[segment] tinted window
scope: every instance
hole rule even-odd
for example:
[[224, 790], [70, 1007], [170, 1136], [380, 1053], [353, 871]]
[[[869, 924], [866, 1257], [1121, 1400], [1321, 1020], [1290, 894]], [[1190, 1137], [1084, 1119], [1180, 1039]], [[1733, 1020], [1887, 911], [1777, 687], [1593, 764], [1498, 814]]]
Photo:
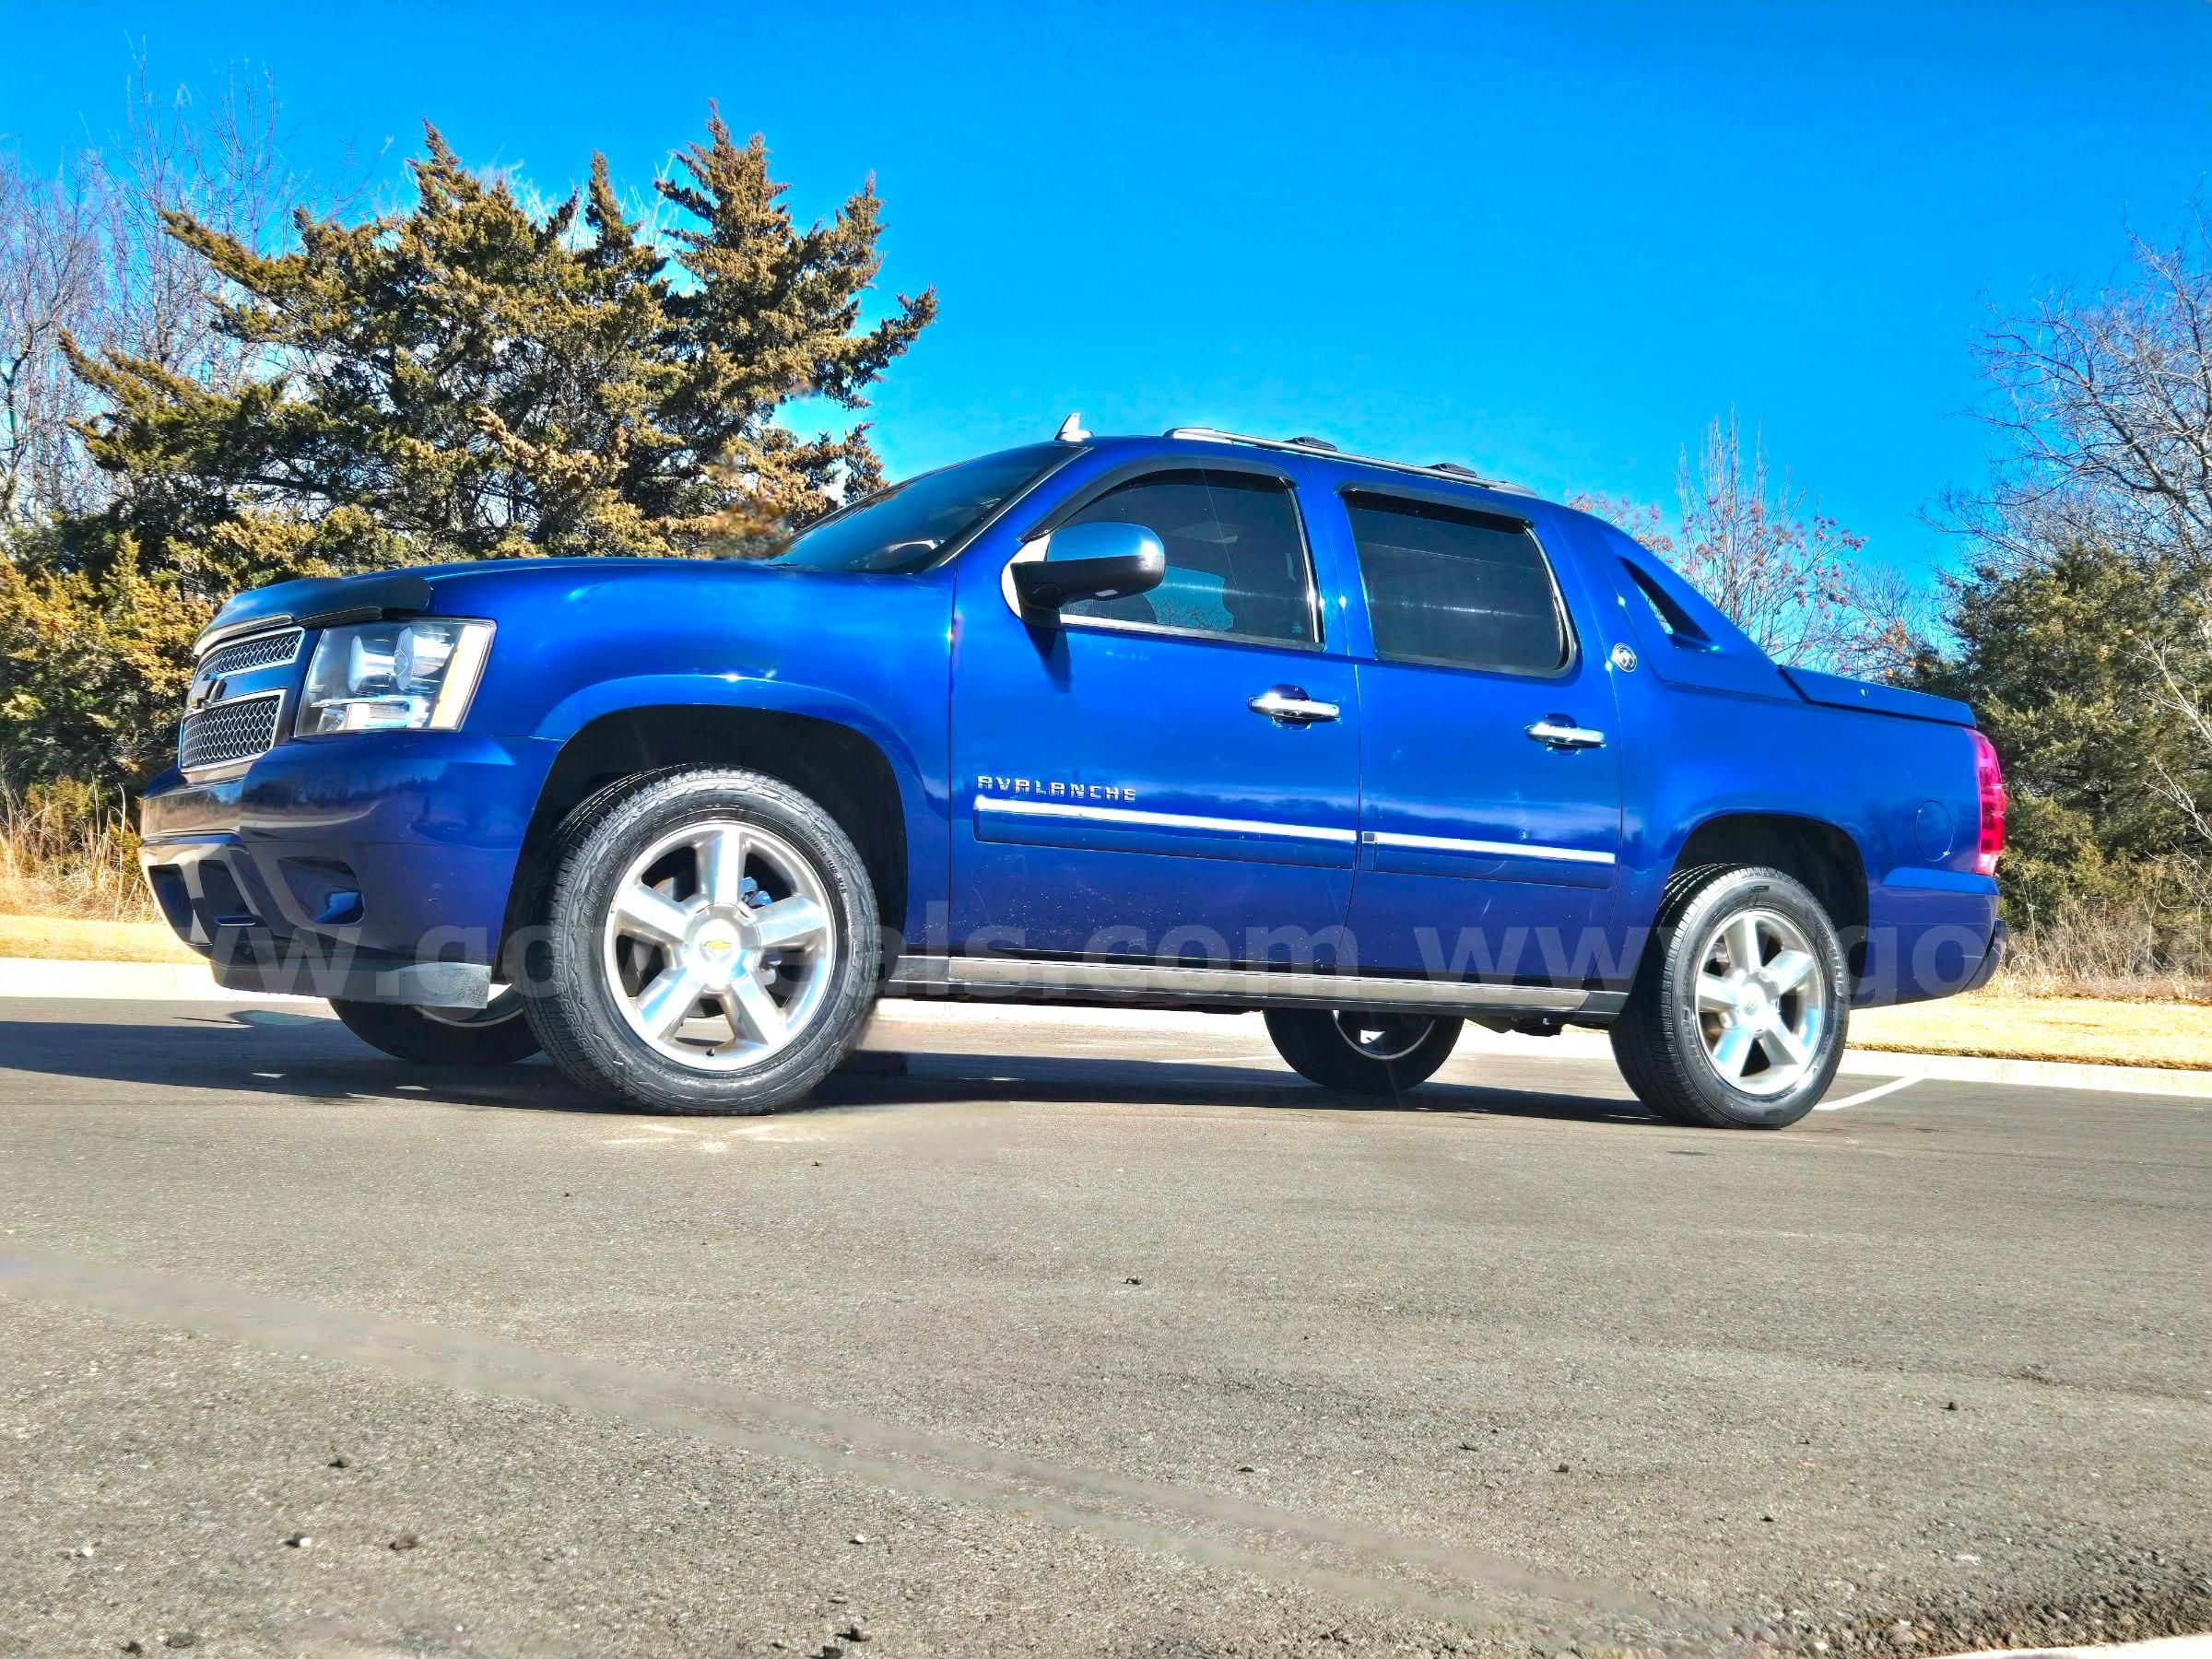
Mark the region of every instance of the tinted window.
[[1071, 602], [1061, 614], [1149, 624], [1233, 637], [1306, 642], [1315, 638], [1309, 562], [1296, 507], [1289, 486], [1270, 477], [1232, 472], [1192, 470], [1153, 474], [1118, 487], [1082, 508], [1067, 523], [1124, 522], [1145, 525], [1160, 537], [1168, 567], [1161, 585], [1143, 594]]
[[1347, 499], [1377, 652], [1382, 659], [1526, 673], [1550, 673], [1565, 665], [1569, 649], [1549, 572], [1532, 534], [1518, 521], [1410, 500], [1356, 495]]
[[967, 533], [1039, 476], [1074, 453], [1067, 444], [1047, 443], [996, 453], [919, 476], [879, 491], [818, 522], [769, 557], [781, 565], [829, 571], [893, 572], [925, 569], [949, 542]]
[[1677, 645], [1691, 649], [1712, 649], [1712, 642], [1672, 597], [1667, 594], [1653, 577], [1632, 562], [1623, 559], [1622, 567], [1659, 625]]

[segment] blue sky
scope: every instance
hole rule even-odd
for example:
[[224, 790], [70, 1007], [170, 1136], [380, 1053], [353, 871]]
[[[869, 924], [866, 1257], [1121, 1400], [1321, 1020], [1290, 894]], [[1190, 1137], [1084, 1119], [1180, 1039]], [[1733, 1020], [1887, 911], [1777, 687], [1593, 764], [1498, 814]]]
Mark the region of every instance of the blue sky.
[[512, 163], [550, 193], [582, 178], [594, 147], [640, 187], [718, 100], [734, 128], [766, 133], [801, 215], [823, 214], [871, 171], [888, 205], [886, 288], [938, 286], [943, 319], [893, 371], [873, 414], [894, 473], [1048, 434], [1071, 407], [1100, 431], [1203, 423], [1275, 434], [1311, 431], [1374, 453], [1472, 462], [1552, 492], [1584, 487], [1669, 500], [1677, 450], [1730, 406], [1876, 554], [1921, 569], [1957, 551], [1921, 515], [1985, 465], [1971, 346], [1988, 311], [2063, 281], [2094, 285], [2121, 262], [2126, 226], [2169, 235], [2212, 173], [2212, 6], [2192, 0], [2135, 5], [1261, 5], [736, 6], [84, 6], [0, 0], [0, 135], [40, 161], [116, 124], [131, 53], [142, 43], [159, 80], [209, 86], [233, 65], [273, 74], [297, 156], [312, 162], [350, 145], [394, 180], [428, 116], [470, 161]]

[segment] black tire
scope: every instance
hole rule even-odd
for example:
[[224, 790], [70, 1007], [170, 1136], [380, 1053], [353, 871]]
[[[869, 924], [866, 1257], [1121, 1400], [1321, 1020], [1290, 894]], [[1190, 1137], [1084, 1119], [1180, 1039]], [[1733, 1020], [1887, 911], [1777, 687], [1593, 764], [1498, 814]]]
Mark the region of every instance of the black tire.
[[399, 1059], [425, 1065], [493, 1066], [522, 1061], [539, 1052], [540, 1043], [529, 1023], [520, 998], [510, 994], [478, 1015], [452, 1011], [432, 1012], [412, 1006], [332, 998], [332, 1007], [347, 1030], [371, 1045]]
[[[876, 898], [860, 854], [832, 817], [815, 800], [772, 776], [737, 769], [684, 768], [636, 775], [609, 786], [578, 806], [558, 831], [547, 860], [547, 880], [524, 956], [529, 1019], [548, 1056], [580, 1086], [640, 1110], [679, 1114], [758, 1114], [771, 1112], [806, 1097], [855, 1042], [875, 1000], [881, 945]], [[708, 822], [733, 822], [768, 830], [807, 864], [835, 923], [833, 943], [820, 959], [828, 984], [814, 1013], [782, 1047], [737, 1070], [701, 1070], [662, 1053], [634, 1030], [616, 1000], [623, 989], [608, 982], [601, 932], [628, 865], [670, 833]]]
[[1395, 1098], [1428, 1080], [1450, 1058], [1465, 1023], [1457, 1017], [1359, 1015], [1357, 1011], [1336, 1012], [1276, 1009], [1264, 1016], [1270, 1036], [1283, 1059], [1303, 1077], [1324, 1088], [1360, 1094]]
[[[1609, 1033], [1616, 1060], [1640, 1101], [1663, 1121], [1686, 1126], [1776, 1130], [1795, 1123], [1811, 1111], [1830, 1085], [1843, 1053], [1848, 1023], [1850, 981], [1841, 943], [1830, 918], [1808, 888], [1778, 869], [1756, 866], [1706, 865], [1677, 873], [1663, 898], [1657, 927], [1645, 951], [1627, 1005]], [[1807, 943], [1825, 1003], [1818, 1038], [1795, 1081], [1771, 1093], [1735, 1085], [1724, 1077], [1707, 1046], [1707, 1020], [1697, 1006], [1696, 983], [1723, 929], [1739, 916], [1764, 912], [1793, 923]], [[1767, 1065], [1764, 1044], [1754, 1052]]]

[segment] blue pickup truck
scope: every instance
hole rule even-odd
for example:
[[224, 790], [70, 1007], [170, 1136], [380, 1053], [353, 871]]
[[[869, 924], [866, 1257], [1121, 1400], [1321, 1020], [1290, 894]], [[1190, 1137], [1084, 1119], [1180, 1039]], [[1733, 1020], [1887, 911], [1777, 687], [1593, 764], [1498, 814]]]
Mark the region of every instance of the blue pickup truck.
[[1944, 995], [1983, 983], [2004, 947], [1994, 878], [2006, 804], [1995, 756], [1961, 703], [1776, 665], [1663, 562], [1612, 525], [1451, 464], [1411, 465], [1207, 429], [1095, 440], [1072, 418], [1056, 439], [930, 472], [844, 506], [761, 560], [514, 559], [286, 582], [233, 598], [201, 639], [177, 760], [144, 797], [145, 872], [162, 912], [227, 987], [321, 994], [368, 1043], [418, 1063], [500, 1064], [542, 1051], [590, 1089], [656, 1112], [766, 1112], [800, 1099], [847, 1055], [879, 994], [1263, 1013], [1286, 1062], [1324, 1087], [1382, 1094], [1414, 1088], [1443, 1065], [1466, 1020], [1525, 1033], [1604, 1026], [1638, 1099], [1669, 1122], [1777, 1128], [1808, 1112], [1834, 1077], [1851, 1008]]

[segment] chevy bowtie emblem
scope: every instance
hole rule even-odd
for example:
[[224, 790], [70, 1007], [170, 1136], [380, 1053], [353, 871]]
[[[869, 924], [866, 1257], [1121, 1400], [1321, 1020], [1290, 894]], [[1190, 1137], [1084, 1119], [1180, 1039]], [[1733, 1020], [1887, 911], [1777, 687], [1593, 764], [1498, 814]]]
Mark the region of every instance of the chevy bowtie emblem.
[[221, 699], [227, 687], [227, 679], [218, 677], [208, 681], [195, 681], [188, 693], [187, 703], [188, 711], [195, 711]]

